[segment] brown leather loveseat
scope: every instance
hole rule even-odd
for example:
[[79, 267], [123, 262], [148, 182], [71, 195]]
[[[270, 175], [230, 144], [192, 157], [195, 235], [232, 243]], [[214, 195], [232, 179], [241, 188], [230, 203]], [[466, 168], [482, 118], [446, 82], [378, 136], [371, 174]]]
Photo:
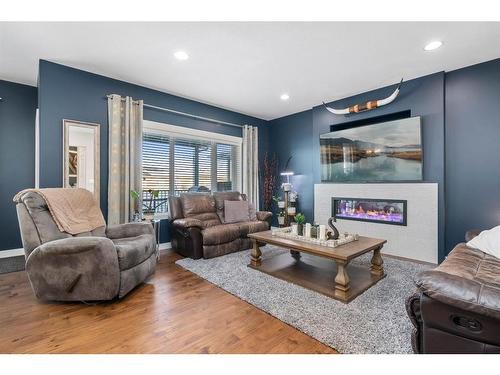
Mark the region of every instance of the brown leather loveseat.
[[[179, 197], [169, 197], [170, 224], [172, 248], [183, 256], [190, 257], [194, 259], [205, 258], [211, 258], [251, 248], [252, 243], [246, 234], [268, 230], [270, 226], [270, 219], [272, 215], [270, 212], [255, 212], [255, 217], [249, 221], [228, 224], [224, 224], [224, 201], [246, 201], [246, 196], [237, 192], [216, 192], [212, 194], [200, 193], [189, 193], [183, 194]], [[254, 216], [251, 211], [250, 216]]]
[[[408, 314], [415, 328], [412, 334], [412, 344], [414, 352], [419, 353], [500, 353], [500, 260], [477, 249], [467, 247], [464, 243], [459, 243], [437, 268], [421, 273], [417, 282], [418, 292], [407, 299], [406, 305]], [[476, 235], [478, 231], [471, 231], [466, 234], [467, 242]]]

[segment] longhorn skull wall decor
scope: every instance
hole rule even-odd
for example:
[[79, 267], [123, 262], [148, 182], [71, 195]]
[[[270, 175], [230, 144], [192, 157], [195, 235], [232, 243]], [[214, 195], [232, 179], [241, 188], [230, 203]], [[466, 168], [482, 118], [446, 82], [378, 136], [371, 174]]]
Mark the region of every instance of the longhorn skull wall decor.
[[363, 104], [358, 104], [347, 108], [341, 109], [337, 109], [329, 107], [323, 102], [323, 104], [328, 111], [334, 114], [338, 115], [342, 115], [354, 113], [358, 113], [370, 110], [389, 104], [394, 101], [399, 94], [400, 88], [403, 81], [402, 78], [400, 82], [395, 90], [389, 97], [382, 99], [369, 101]]

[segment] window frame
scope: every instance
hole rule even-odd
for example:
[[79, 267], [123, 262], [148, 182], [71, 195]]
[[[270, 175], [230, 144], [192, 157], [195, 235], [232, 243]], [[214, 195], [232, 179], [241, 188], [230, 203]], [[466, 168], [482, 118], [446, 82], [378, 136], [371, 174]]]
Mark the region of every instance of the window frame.
[[[233, 136], [212, 132], [174, 125], [147, 120], [143, 120], [143, 133], [149, 133], [161, 135], [169, 138], [170, 142], [169, 153], [169, 166], [171, 179], [169, 177], [169, 196], [175, 192], [175, 170], [174, 166], [175, 160], [175, 139], [182, 139], [209, 142], [212, 144], [212, 151], [211, 160], [217, 162], [217, 144], [225, 144], [237, 147], [236, 152], [232, 157], [236, 156], [239, 167], [239, 171], [234, 167], [232, 179], [236, 184], [232, 189], [240, 189], [242, 185], [242, 145], [243, 141], [242, 137]], [[217, 168], [211, 168], [211, 191], [217, 191]]]

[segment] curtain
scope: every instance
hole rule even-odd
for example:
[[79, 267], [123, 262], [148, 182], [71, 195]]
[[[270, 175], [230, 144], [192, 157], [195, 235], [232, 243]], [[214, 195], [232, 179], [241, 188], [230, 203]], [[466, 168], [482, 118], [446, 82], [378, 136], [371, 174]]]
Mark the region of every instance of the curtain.
[[108, 99], [109, 156], [108, 165], [108, 225], [125, 223], [132, 220], [134, 212], [134, 201], [130, 193], [132, 189], [140, 194], [138, 205], [140, 211], [142, 207], [142, 145], [143, 123], [143, 101], [135, 101], [130, 97], [123, 98], [113, 93]]
[[242, 193], [246, 194], [248, 201], [254, 204], [257, 209], [259, 209], [259, 187], [258, 164], [258, 128], [246, 125], [243, 127], [242, 160]]

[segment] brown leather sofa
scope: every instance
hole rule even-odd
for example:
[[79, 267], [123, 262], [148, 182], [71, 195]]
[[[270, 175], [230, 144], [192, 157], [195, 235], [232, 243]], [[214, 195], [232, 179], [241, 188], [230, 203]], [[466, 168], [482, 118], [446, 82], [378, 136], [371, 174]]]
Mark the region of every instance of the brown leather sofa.
[[246, 234], [269, 230], [272, 213], [263, 211], [255, 212], [256, 220], [228, 224], [224, 224], [224, 200], [237, 201], [246, 200], [246, 196], [237, 192], [216, 192], [212, 194], [200, 193], [189, 193], [183, 194], [179, 197], [170, 197], [169, 202], [171, 237], [172, 248], [182, 255], [193, 259], [206, 258], [211, 258], [251, 248], [252, 243]]
[[[477, 249], [469, 248], [463, 243], [459, 243], [437, 268], [421, 273], [417, 282], [417, 292], [406, 300], [406, 306], [408, 314], [415, 328], [412, 334], [412, 345], [415, 353], [500, 353], [500, 260]], [[477, 235], [479, 231], [469, 231], [466, 235], [467, 241]]]

